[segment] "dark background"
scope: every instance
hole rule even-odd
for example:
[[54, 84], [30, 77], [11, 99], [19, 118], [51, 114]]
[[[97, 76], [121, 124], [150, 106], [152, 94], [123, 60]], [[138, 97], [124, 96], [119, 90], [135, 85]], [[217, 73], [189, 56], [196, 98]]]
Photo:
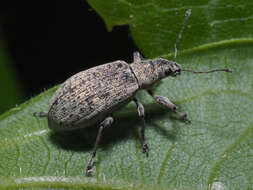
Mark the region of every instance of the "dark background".
[[85, 0], [59, 1], [55, 0], [31, 1], [10, 1], [1, 2], [0, 5], [4, 3], [0, 10], [0, 20], [3, 33], [5, 46], [14, 68], [17, 72], [17, 79], [25, 95], [26, 100], [38, 94], [44, 90], [62, 82], [74, 74], [82, 70], [101, 64], [119, 59], [131, 62], [133, 52], [136, 48], [130, 34], [128, 26], [117, 26], [110, 32], [107, 31], [103, 19], [89, 6]]

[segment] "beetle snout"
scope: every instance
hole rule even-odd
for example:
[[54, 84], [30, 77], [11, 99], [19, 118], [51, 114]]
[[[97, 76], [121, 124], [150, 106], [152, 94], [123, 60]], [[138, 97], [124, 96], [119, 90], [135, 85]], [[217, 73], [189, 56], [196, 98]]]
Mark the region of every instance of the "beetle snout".
[[175, 69], [172, 75], [172, 77], [176, 77], [176, 76], [181, 74], [181, 69], [177, 69], [176, 71]]
[[181, 69], [177, 69], [176, 71], [175, 69], [175, 75], [180, 75], [181, 73]]
[[181, 74], [181, 69], [180, 65], [175, 62], [174, 61], [173, 67], [174, 73], [173, 71], [173, 76], [176, 76]]

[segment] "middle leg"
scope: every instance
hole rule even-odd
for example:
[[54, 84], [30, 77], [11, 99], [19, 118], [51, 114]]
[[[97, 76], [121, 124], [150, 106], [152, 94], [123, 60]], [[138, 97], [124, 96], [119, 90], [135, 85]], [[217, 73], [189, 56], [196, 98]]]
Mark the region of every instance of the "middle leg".
[[139, 117], [142, 119], [143, 124], [141, 130], [141, 135], [142, 145], [143, 153], [146, 153], [147, 157], [148, 155], [149, 148], [146, 142], [145, 133], [145, 120], [144, 115], [145, 117], [144, 111], [144, 107], [134, 96], [133, 100], [135, 103], [136, 104]]

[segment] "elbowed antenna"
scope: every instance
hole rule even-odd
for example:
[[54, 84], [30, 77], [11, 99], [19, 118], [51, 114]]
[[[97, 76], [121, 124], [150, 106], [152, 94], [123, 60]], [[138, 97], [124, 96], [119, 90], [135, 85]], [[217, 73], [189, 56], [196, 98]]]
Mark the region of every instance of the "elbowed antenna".
[[195, 74], [205, 74], [215, 72], [221, 72], [219, 71], [226, 72], [232, 72], [232, 70], [228, 69], [216, 69], [208, 71], [197, 71], [191, 70], [181, 69], [181, 71], [190, 72], [194, 73]]
[[[176, 63], [177, 51], [178, 53], [177, 48], [177, 47], [179, 43], [182, 36], [183, 31], [187, 20], [191, 14], [191, 9], [190, 9], [186, 11], [185, 16], [184, 22], [181, 28], [180, 32], [178, 36], [178, 40], [177, 38], [176, 42], [174, 46], [175, 48], [174, 60]], [[195, 71], [191, 70], [181, 69], [181, 71], [190, 72], [194, 73], [195, 74], [205, 74], [215, 72], [221, 72], [219, 71], [226, 72], [232, 72], [232, 70], [226, 69], [216, 69], [208, 71]]]
[[179, 43], [182, 36], [183, 31], [187, 20], [191, 14], [191, 9], [190, 9], [186, 11], [185, 16], [184, 22], [181, 28], [180, 32], [178, 36], [178, 40], [177, 38], [176, 42], [174, 46], [175, 48], [174, 61], [176, 62], [177, 51], [177, 47]]

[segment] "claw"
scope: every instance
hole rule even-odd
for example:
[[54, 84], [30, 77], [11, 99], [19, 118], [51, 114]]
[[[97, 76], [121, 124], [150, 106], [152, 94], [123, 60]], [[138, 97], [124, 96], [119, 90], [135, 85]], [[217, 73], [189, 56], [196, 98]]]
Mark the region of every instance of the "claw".
[[187, 124], [191, 124], [191, 121], [186, 118], [185, 117], [184, 122]]
[[88, 165], [86, 169], [86, 176], [90, 176], [91, 172], [92, 174], [93, 166], [93, 161], [94, 163], [93, 158], [91, 158]]
[[91, 166], [87, 166], [86, 171], [86, 176], [89, 176], [92, 172], [93, 167]]
[[186, 124], [191, 124], [191, 121], [187, 119], [187, 114], [184, 113], [181, 118]]
[[147, 153], [146, 154], [148, 157], [149, 149], [149, 148], [147, 144], [145, 143], [143, 143], [143, 148], [142, 146], [143, 150], [143, 153]]

